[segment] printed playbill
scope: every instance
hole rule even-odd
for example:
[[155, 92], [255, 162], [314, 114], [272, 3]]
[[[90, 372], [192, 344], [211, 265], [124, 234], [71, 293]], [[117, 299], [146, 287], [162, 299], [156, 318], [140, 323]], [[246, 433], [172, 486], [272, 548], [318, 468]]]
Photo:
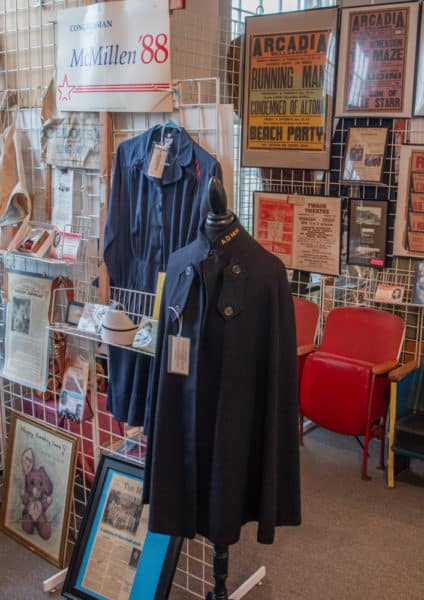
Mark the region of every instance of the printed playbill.
[[249, 49], [250, 59], [249, 105], [248, 118], [248, 148], [271, 149], [294, 149], [323, 150], [325, 139], [326, 100], [325, 87], [325, 76], [328, 48], [331, 33], [328, 29], [303, 33], [261, 34], [251, 36]]
[[344, 115], [360, 114], [364, 115], [411, 116], [412, 104], [412, 93], [418, 13], [418, 3], [404, 3], [379, 6], [345, 9], [342, 14], [342, 23], [338, 82], [342, 91], [337, 101], [337, 114]]
[[336, 24], [334, 9], [322, 9], [309, 12], [301, 18], [296, 14], [275, 15], [263, 17], [249, 17], [246, 22], [243, 118], [242, 162], [244, 166], [281, 166], [297, 168], [327, 168], [327, 149], [331, 139], [331, 120], [333, 95]]
[[263, 192], [255, 192], [255, 237], [262, 246], [282, 260], [286, 267], [319, 273], [338, 275], [340, 267], [340, 241], [341, 207], [340, 198], [289, 195]]

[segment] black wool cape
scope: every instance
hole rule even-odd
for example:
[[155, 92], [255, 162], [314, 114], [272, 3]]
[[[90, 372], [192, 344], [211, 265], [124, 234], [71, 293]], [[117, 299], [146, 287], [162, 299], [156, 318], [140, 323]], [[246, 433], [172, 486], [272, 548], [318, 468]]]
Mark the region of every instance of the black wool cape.
[[[238, 541], [242, 524], [251, 521], [258, 521], [258, 542], [273, 543], [275, 526], [300, 524], [300, 510], [296, 340], [293, 304], [283, 263], [259, 245], [236, 220], [211, 243], [201, 227], [196, 241], [172, 254], [169, 260], [162, 303], [155, 373], [151, 393], [150, 420], [143, 501], [150, 504], [149, 526], [152, 531], [191, 538], [198, 533], [210, 539], [213, 543], [227, 545]], [[168, 373], [168, 335], [178, 335], [181, 326], [181, 336], [190, 338], [190, 370], [188, 376]]]

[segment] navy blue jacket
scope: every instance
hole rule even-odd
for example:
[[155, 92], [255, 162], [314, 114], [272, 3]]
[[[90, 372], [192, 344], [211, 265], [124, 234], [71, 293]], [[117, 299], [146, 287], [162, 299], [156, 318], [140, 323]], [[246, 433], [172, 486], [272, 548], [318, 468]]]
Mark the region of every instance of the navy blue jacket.
[[[165, 128], [166, 137], [174, 140], [168, 152], [166, 165], [161, 180], [147, 175], [154, 143], [161, 141], [162, 127], [156, 126], [141, 135], [121, 143], [118, 148], [114, 168], [111, 192], [104, 238], [104, 258], [113, 286], [151, 293], [155, 291], [158, 271], [166, 271], [169, 254], [195, 240], [200, 222], [207, 211], [207, 187], [209, 179], [213, 174], [222, 177], [219, 163], [196, 143], [183, 128]], [[152, 359], [110, 346], [108, 402], [108, 409], [116, 419], [134, 425], [142, 425], [144, 420], [145, 400]]]
[[[162, 304], [159, 338], [162, 342], [158, 350], [152, 396], [154, 400], [150, 421], [144, 490], [144, 500], [150, 503], [150, 527], [152, 531], [191, 538], [198, 532], [217, 544], [232, 544], [239, 539], [241, 526], [248, 521], [259, 521], [258, 542], [272, 543], [275, 525], [296, 525], [300, 523], [300, 509], [296, 342], [293, 304], [283, 264], [259, 245], [236, 220], [211, 243], [201, 229], [198, 240], [170, 256]], [[167, 335], [178, 333], [178, 319], [169, 306], [180, 312], [183, 320], [182, 335], [191, 339], [189, 377], [167, 373], [168, 350]]]

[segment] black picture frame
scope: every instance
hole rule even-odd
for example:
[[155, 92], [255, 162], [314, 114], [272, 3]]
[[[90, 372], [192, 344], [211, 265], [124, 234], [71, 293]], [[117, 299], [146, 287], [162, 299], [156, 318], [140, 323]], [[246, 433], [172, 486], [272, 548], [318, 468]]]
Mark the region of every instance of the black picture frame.
[[[183, 539], [167, 535], [150, 533], [147, 529], [147, 518], [142, 519], [148, 507], [141, 504], [141, 494], [144, 477], [142, 465], [111, 455], [102, 453], [72, 556], [62, 591], [62, 596], [71, 600], [113, 600], [115, 593], [104, 579], [97, 589], [90, 589], [89, 584], [95, 576], [96, 569], [102, 572], [99, 579], [113, 566], [114, 574], [110, 576], [116, 587], [116, 559], [112, 560], [114, 543], [120, 544], [120, 551], [128, 554], [128, 561], [123, 569], [123, 583], [128, 591], [128, 600], [134, 600], [141, 597], [147, 600], [166, 600], [169, 595]], [[108, 544], [111, 548], [111, 565], [107, 565], [108, 557], [103, 540], [104, 535], [108, 538]], [[102, 586], [108, 590], [108, 594], [99, 590]], [[143, 568], [148, 563], [149, 569]], [[129, 510], [131, 519], [127, 518]], [[131, 503], [127, 496], [131, 495]], [[140, 501], [134, 503], [136, 497]]]
[[412, 303], [419, 305], [424, 305], [424, 261], [418, 261], [416, 265], [415, 277], [413, 290]]
[[84, 307], [84, 303], [79, 302], [75, 301], [69, 301], [67, 306], [66, 315], [65, 319], [66, 323], [76, 327], [77, 326], [82, 313]]
[[371, 267], [381, 269], [386, 266], [387, 224], [387, 201], [373, 200], [350, 199], [349, 206], [349, 223], [348, 246], [347, 264]]

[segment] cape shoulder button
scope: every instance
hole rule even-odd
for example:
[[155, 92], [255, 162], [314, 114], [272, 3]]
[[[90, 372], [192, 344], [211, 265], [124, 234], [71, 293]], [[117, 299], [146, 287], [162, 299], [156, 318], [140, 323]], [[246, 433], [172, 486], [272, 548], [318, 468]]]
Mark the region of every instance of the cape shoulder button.
[[236, 276], [237, 276], [241, 273], [241, 269], [239, 265], [238, 264], [234, 264], [232, 267], [232, 273]]
[[234, 310], [232, 306], [226, 306], [224, 309], [224, 315], [229, 318], [230, 317], [232, 317], [234, 313]]

